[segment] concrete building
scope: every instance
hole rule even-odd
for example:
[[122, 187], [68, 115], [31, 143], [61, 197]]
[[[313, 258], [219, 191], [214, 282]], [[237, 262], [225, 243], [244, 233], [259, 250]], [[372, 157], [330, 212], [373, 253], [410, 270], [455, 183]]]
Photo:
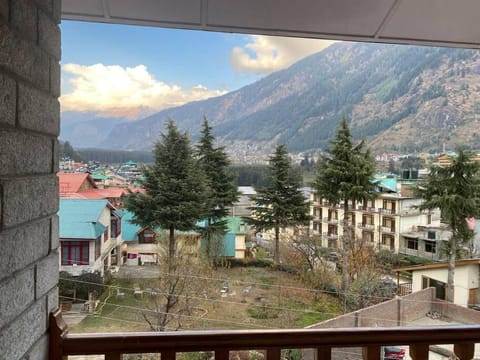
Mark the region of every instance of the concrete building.
[[[480, 299], [479, 293], [480, 289], [479, 285], [480, 273], [480, 259], [469, 259], [465, 260], [460, 260], [456, 261], [454, 284], [454, 304], [465, 307], [470, 307], [478, 303]], [[444, 301], [446, 297], [446, 291], [448, 271], [448, 262], [442, 262], [438, 263], [418, 266], [404, 267], [393, 270], [398, 273], [403, 272], [410, 272], [412, 276], [411, 289], [413, 293], [427, 288], [432, 287], [436, 289], [436, 297]]]
[[361, 203], [349, 204], [349, 210], [344, 214], [343, 204], [333, 205], [320, 198], [314, 191], [311, 195], [311, 214], [313, 218], [311, 225], [312, 234], [322, 236], [322, 246], [336, 248], [342, 246], [339, 238], [343, 233], [343, 218], [347, 217], [347, 225], [351, 235], [368, 243], [378, 250], [387, 250], [398, 253], [401, 247], [400, 234], [411, 230], [418, 226], [424, 225], [439, 224], [441, 214], [437, 211], [421, 212], [415, 208], [422, 200], [409, 195], [410, 185], [404, 186], [405, 191], [401, 192], [402, 184], [394, 179], [389, 179], [380, 183], [381, 189], [376, 199]]
[[98, 272], [103, 276], [112, 264], [116, 264], [120, 246], [122, 242], [120, 217], [115, 208], [106, 200], [65, 199], [61, 199], [59, 209], [60, 267], [60, 271], [66, 271], [75, 276], [79, 275], [84, 272]]

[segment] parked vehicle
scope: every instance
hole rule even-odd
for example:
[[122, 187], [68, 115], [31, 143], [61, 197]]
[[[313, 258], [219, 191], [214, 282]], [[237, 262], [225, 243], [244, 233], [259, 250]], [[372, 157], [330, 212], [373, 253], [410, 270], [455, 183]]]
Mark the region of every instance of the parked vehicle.
[[383, 349], [383, 360], [402, 360], [405, 358], [406, 350], [402, 348], [398, 347], [390, 346], [385, 346]]

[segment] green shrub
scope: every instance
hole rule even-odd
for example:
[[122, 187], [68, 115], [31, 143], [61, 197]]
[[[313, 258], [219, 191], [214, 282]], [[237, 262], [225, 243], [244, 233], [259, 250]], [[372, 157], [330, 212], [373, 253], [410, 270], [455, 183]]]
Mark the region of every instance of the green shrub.
[[264, 303], [260, 305], [253, 305], [253, 304], [248, 307], [247, 312], [250, 317], [257, 319], [271, 319], [278, 318], [278, 310], [276, 309], [269, 308], [267, 304]]

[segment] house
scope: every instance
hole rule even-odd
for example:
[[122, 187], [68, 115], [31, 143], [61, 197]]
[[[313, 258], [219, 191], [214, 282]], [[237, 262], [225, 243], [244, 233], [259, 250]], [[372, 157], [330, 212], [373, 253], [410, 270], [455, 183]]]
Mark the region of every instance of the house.
[[[211, 250], [210, 252], [211, 256], [216, 256], [233, 259], [245, 259], [247, 250], [251, 245], [247, 241], [247, 235], [248, 229], [242, 218], [231, 216], [225, 218], [228, 230], [220, 242], [218, 247]], [[202, 239], [202, 248], [205, 249], [205, 241]]]
[[117, 264], [117, 256], [121, 241], [121, 225], [120, 216], [112, 205], [106, 200], [66, 199], [60, 199], [60, 203], [58, 215], [59, 219], [60, 257], [60, 270], [69, 272], [73, 275], [79, 275], [83, 272], [99, 272], [103, 275], [105, 271], [109, 269], [111, 265]]
[[105, 199], [109, 201], [112, 205], [118, 209], [123, 207], [123, 202], [125, 197], [128, 193], [128, 189], [117, 187], [110, 187], [106, 188], [96, 188], [84, 190], [77, 193], [80, 197], [87, 199]]
[[59, 172], [57, 174], [59, 181], [59, 185], [60, 197], [67, 196], [71, 193], [77, 193], [85, 190], [98, 188], [89, 173], [71, 173]]
[[[168, 237], [167, 233], [161, 229], [153, 229], [150, 227], [142, 227], [133, 222], [134, 213], [128, 211], [123, 211], [122, 216], [122, 238], [124, 242], [121, 249], [123, 262], [129, 265], [141, 265], [149, 263], [158, 263], [159, 256], [162, 252]], [[249, 245], [246, 240], [247, 231], [247, 227], [239, 217], [226, 217], [228, 230], [221, 242], [221, 247], [211, 251], [212, 255], [216, 255], [227, 258], [231, 258], [242, 259], [246, 257], [246, 252]], [[199, 233], [194, 231], [176, 231], [177, 247], [187, 254], [194, 256], [198, 256], [205, 247], [204, 241], [202, 241]], [[204, 226], [204, 222], [200, 222], [199, 227]]]
[[231, 216], [250, 216], [251, 212], [248, 208], [254, 205], [250, 199], [250, 197], [256, 194], [256, 192], [254, 188], [250, 186], [238, 186], [238, 190], [240, 194], [238, 200], [232, 205], [231, 210]]
[[452, 232], [445, 226], [418, 226], [414, 225], [410, 231], [402, 232], [400, 236], [399, 253], [402, 254], [424, 258], [434, 260], [444, 260], [446, 256], [445, 252], [441, 250], [449, 240], [452, 234]]
[[313, 219], [311, 223], [311, 231], [313, 235], [320, 235], [322, 239], [322, 246], [333, 248], [341, 246], [339, 237], [343, 232], [342, 218], [347, 217], [347, 225], [351, 235], [364, 241], [378, 250], [387, 250], [398, 253], [400, 249], [400, 234], [411, 230], [414, 226], [431, 225], [440, 225], [440, 214], [438, 210], [432, 211], [420, 211], [415, 207], [423, 201], [414, 197], [411, 190], [413, 185], [409, 182], [402, 182], [394, 178], [376, 177], [378, 191], [376, 199], [367, 201], [348, 204], [348, 212], [344, 214], [343, 203], [334, 205], [319, 197], [317, 193], [313, 190], [310, 196], [311, 202], [311, 214]]
[[155, 230], [149, 227], [141, 227], [133, 223], [134, 214], [129, 211], [123, 211], [122, 216], [122, 238], [124, 242], [121, 248], [122, 263], [129, 265], [142, 265], [148, 263], [152, 263], [157, 264], [160, 250], [158, 245], [159, 235], [159, 229]]
[[[454, 284], [454, 304], [466, 307], [469, 307], [475, 304], [480, 300], [479, 287], [480, 265], [480, 259], [470, 259], [466, 260], [460, 260], [456, 261]], [[406, 272], [411, 273], [412, 280], [411, 287], [412, 293], [430, 287], [436, 288], [436, 297], [445, 301], [446, 295], [446, 290], [448, 271], [448, 262], [440, 262], [438, 263], [398, 268], [393, 270], [399, 275]]]
[[[159, 255], [165, 251], [165, 247], [167, 244], [168, 234], [160, 228], [142, 227], [133, 222], [134, 214], [129, 211], [122, 211], [122, 234], [123, 244], [121, 248], [122, 263], [129, 265], [157, 264], [159, 260]], [[181, 250], [183, 253], [192, 256], [198, 256], [201, 247], [200, 234], [193, 231], [177, 231], [176, 234], [177, 249]]]

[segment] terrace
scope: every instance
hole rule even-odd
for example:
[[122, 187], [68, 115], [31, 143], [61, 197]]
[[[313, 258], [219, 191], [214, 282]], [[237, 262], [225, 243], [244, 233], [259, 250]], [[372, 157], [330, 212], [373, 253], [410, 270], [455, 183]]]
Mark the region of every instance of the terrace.
[[61, 359], [74, 354], [105, 354], [107, 359], [120, 359], [123, 353], [142, 352], [161, 352], [164, 359], [173, 359], [179, 351], [213, 350], [217, 359], [228, 359], [230, 349], [267, 349], [267, 359], [278, 359], [282, 348], [314, 348], [318, 357], [330, 360], [332, 347], [363, 347], [365, 359], [380, 358], [380, 345], [411, 344], [411, 356], [415, 359], [427, 359], [429, 344], [453, 343], [458, 357], [465, 360], [473, 357], [474, 343], [480, 342], [480, 325], [425, 328], [367, 328], [357, 329], [188, 332], [153, 334], [107, 334], [69, 335], [55, 312], [58, 306], [58, 179], [58, 150], [61, 40], [59, 26], [60, 19], [156, 26], [190, 29], [345, 40], [480, 48], [479, 2], [471, 0], [450, 1], [430, 0], [406, 1], [397, 0], [335, 1], [303, 0], [299, 1], [169, 0], [158, 1], [144, 0], [36, 0], [0, 0], [0, 92], [2, 101], [0, 107], [0, 238], [3, 247], [3, 260], [0, 264], [0, 350], [2, 359]]

